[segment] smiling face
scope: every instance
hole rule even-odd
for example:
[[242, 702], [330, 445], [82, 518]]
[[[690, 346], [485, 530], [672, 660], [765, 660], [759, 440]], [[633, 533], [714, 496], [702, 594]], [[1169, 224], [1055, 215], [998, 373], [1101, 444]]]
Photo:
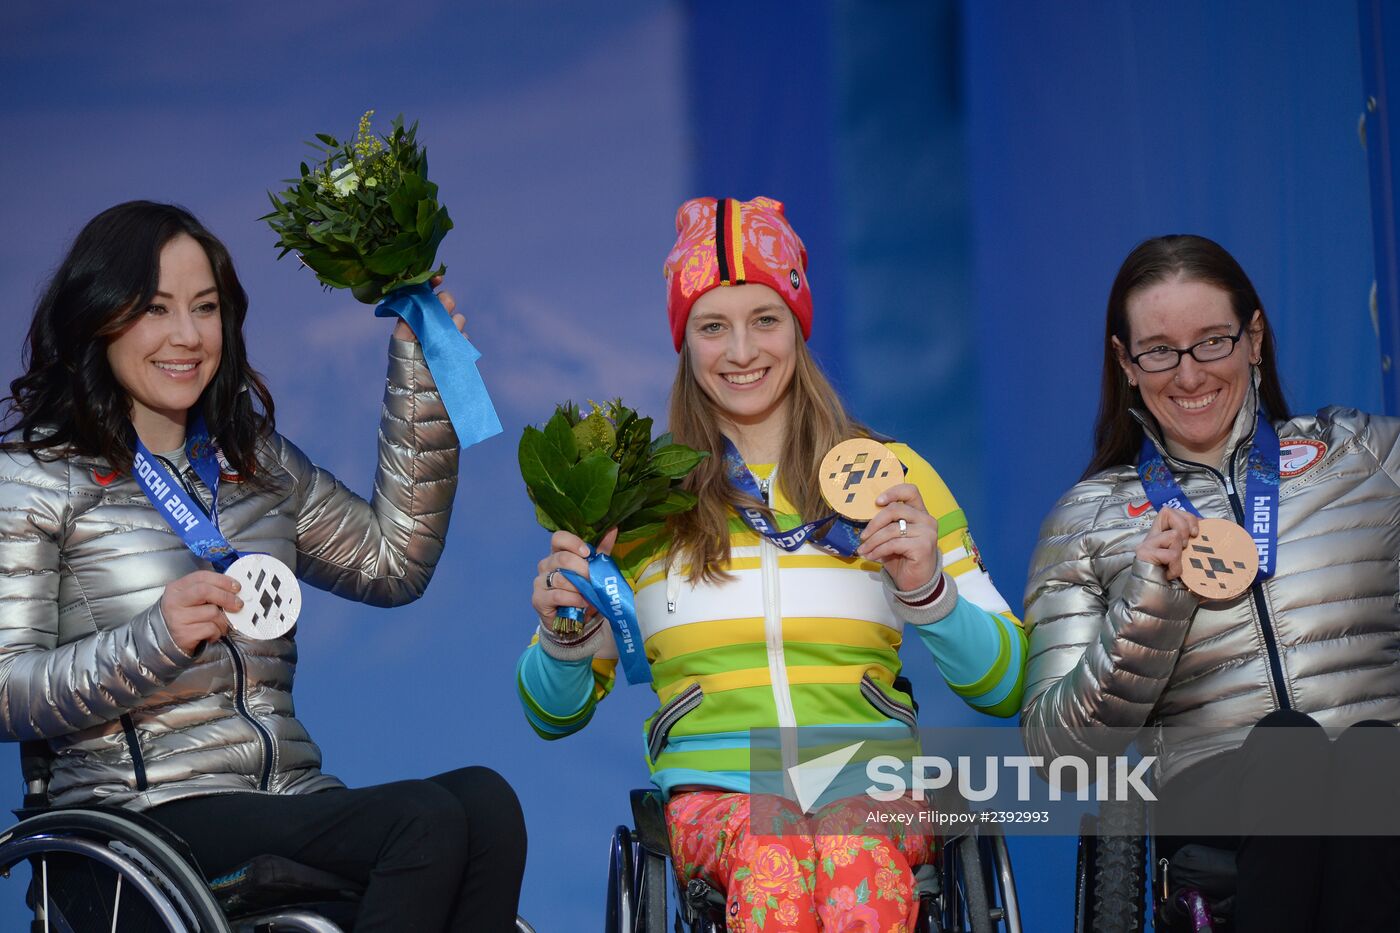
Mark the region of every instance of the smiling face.
[[222, 350], [222, 328], [219, 295], [210, 261], [200, 243], [183, 233], [170, 240], [160, 251], [159, 284], [151, 301], [107, 347], [107, 359], [114, 376], [131, 400], [131, 421], [140, 439], [155, 452], [176, 449], [183, 441], [188, 410], [195, 405], [219, 368]]
[[787, 393], [795, 370], [799, 335], [794, 316], [777, 292], [765, 285], [746, 284], [713, 288], [699, 298], [692, 307], [686, 327], [685, 346], [696, 381], [726, 421], [750, 435], [757, 431], [782, 433]]
[[1147, 372], [1128, 358], [1158, 347], [1184, 349], [1212, 337], [1231, 337], [1240, 331], [1240, 322], [1234, 311], [1229, 293], [1213, 284], [1178, 278], [1148, 286], [1130, 294], [1125, 302], [1130, 344], [1126, 347], [1115, 337], [1113, 341], [1120, 365], [1130, 381], [1137, 384], [1144, 403], [1159, 424], [1169, 452], [1182, 459], [1217, 466], [1251, 382], [1251, 363], [1259, 359], [1263, 331], [1260, 313], [1255, 311], [1242, 339], [1228, 356], [1204, 364], [1184, 353], [1178, 366], [1163, 372]]

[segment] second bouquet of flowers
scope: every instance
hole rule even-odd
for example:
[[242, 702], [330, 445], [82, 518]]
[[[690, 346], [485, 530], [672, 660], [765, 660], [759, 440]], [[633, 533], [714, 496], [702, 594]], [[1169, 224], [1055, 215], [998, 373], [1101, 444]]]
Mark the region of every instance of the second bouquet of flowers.
[[[595, 548], [609, 529], [618, 527], [621, 542], [661, 531], [667, 516], [694, 508], [697, 497], [681, 488], [682, 481], [708, 454], [674, 442], [669, 432], [652, 439], [652, 418], [640, 416], [617, 399], [600, 406], [593, 403], [587, 415], [571, 402], [560, 404], [543, 429], [526, 426], [519, 445], [520, 468], [539, 523], [549, 531], [566, 530], [580, 537], [593, 550], [589, 558], [590, 580], [565, 570], [561, 572], [611, 624], [625, 675], [630, 684], [650, 682], [631, 591], [615, 561]], [[566, 610], [553, 622], [557, 633], [574, 633], [582, 629], [582, 611]]]
[[371, 131], [372, 110], [362, 116], [355, 139], [343, 142], [328, 134], [317, 134], [318, 143], [310, 144], [322, 157], [313, 165], [301, 162], [299, 177], [287, 180], [288, 188], [279, 195], [269, 194], [274, 209], [263, 218], [278, 236], [279, 258], [293, 252], [329, 288], [346, 288], [361, 302], [377, 305], [375, 314], [405, 319], [417, 337], [463, 448], [500, 432], [502, 428], [474, 363], [481, 355], [457, 329], [427, 283], [446, 269], [435, 260], [440, 243], [453, 225], [446, 209], [438, 203], [438, 187], [427, 179], [427, 152], [417, 140], [417, 123], [405, 128], [401, 117], [394, 120], [390, 134], [379, 138]]

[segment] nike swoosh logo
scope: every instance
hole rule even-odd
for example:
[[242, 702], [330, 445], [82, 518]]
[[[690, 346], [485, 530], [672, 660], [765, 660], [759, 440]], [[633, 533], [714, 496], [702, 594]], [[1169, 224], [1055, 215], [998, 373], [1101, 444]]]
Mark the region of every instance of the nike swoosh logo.
[[1151, 503], [1148, 501], [1137, 505], [1129, 504], [1127, 507], [1127, 512], [1129, 516], [1135, 518], [1140, 516], [1151, 508]]

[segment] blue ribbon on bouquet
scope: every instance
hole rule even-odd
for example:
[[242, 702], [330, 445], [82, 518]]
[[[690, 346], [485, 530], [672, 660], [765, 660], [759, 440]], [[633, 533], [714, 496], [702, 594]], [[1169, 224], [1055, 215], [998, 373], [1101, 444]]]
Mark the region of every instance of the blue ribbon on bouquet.
[[[588, 559], [589, 580], [569, 570], [560, 568], [560, 572], [579, 592], [584, 598], [608, 620], [614, 635], [620, 662], [629, 685], [646, 684], [651, 682], [650, 668], [644, 653], [641, 633], [636, 614], [634, 594], [618, 566], [609, 555], [600, 552], [590, 546]], [[577, 622], [584, 613], [576, 607], [561, 607], [557, 615]]]
[[481, 354], [458, 329], [429, 285], [422, 284], [395, 289], [374, 309], [377, 317], [400, 317], [412, 328], [420, 343], [426, 361], [462, 448], [466, 448], [502, 432], [502, 427], [482, 378], [475, 365]]

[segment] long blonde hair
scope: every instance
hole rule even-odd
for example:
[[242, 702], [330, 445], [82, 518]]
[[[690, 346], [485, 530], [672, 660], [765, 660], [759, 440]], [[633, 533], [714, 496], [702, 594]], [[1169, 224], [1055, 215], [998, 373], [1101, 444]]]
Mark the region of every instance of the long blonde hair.
[[[757, 508], [772, 516], [766, 504], [739, 493], [727, 480], [724, 458], [726, 441], [719, 427], [720, 415], [713, 401], [704, 393], [695, 377], [688, 350], [683, 345], [670, 397], [669, 427], [676, 442], [711, 453], [685, 480], [684, 488], [696, 494], [699, 501], [694, 510], [667, 518], [671, 543], [669, 560], [689, 564], [689, 581], [719, 582], [730, 577], [719, 568], [728, 556], [730, 544], [729, 517], [741, 508]], [[778, 480], [786, 497], [792, 502], [805, 523], [831, 513], [821, 497], [818, 479], [820, 461], [830, 448], [846, 439], [871, 435], [870, 430], [847, 414], [839, 397], [800, 337], [796, 341], [795, 369], [783, 402], [788, 406], [785, 434], [780, 452]]]

